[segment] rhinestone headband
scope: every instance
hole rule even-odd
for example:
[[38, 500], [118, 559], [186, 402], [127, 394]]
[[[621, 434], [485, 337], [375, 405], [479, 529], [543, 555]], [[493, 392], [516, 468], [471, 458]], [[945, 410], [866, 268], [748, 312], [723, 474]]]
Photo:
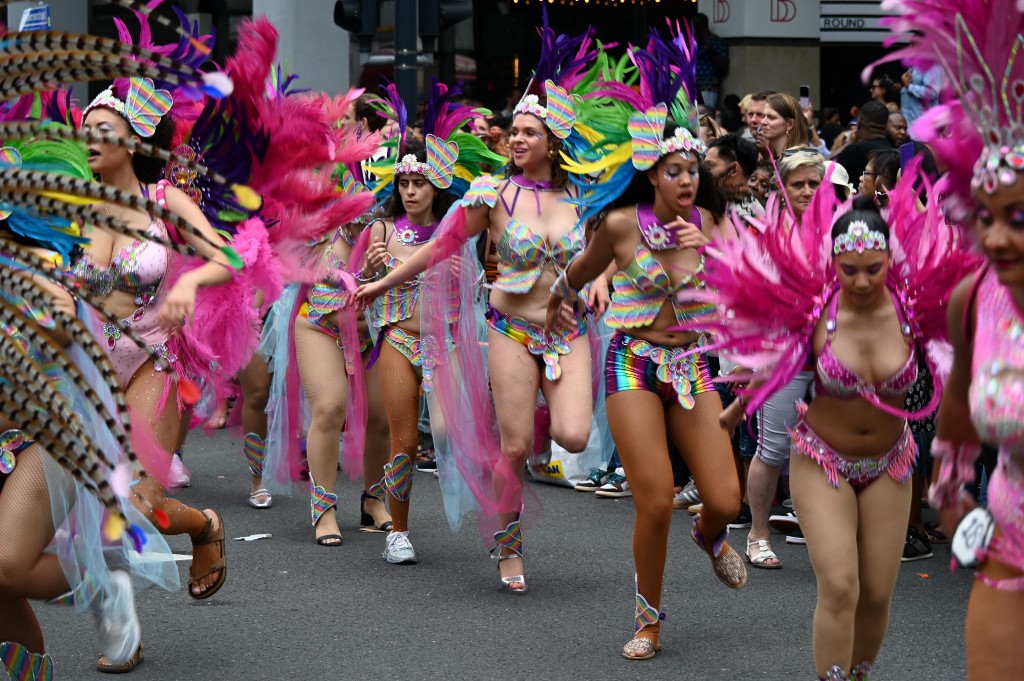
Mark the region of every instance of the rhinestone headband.
[[678, 152], [689, 152], [703, 158], [707, 150], [706, 146], [702, 140], [695, 136], [687, 129], [679, 127], [672, 136], [666, 139], [661, 142], [662, 156]]
[[394, 165], [394, 172], [396, 175], [401, 174], [417, 174], [426, 175], [430, 165], [424, 162], [418, 162], [413, 154], [406, 154], [399, 162]]
[[866, 250], [889, 251], [885, 235], [877, 230], [870, 230], [868, 224], [862, 220], [855, 220], [850, 223], [846, 231], [835, 238], [833, 242], [833, 254], [837, 256], [842, 254], [855, 252], [862, 255]]

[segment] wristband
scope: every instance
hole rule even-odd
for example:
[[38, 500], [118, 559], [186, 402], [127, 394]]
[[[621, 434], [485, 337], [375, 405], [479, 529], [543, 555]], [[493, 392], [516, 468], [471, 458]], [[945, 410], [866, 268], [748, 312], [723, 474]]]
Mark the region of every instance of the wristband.
[[579, 290], [571, 286], [568, 275], [570, 269], [577, 256], [569, 260], [569, 262], [556, 279], [550, 289], [550, 293], [570, 302], [576, 302], [579, 298]]
[[979, 456], [981, 449], [979, 444], [957, 443], [942, 439], [934, 439], [931, 449], [932, 457], [940, 464], [934, 482], [930, 487], [928, 496], [929, 504], [936, 508], [944, 508], [956, 504], [966, 484], [975, 481], [974, 463]]

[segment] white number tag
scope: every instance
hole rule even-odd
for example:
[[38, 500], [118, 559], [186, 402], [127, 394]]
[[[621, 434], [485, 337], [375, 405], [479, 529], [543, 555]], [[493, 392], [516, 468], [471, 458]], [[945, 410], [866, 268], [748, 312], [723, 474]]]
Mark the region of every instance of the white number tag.
[[971, 569], [976, 568], [980, 562], [978, 554], [986, 550], [990, 544], [995, 527], [994, 519], [986, 508], [976, 507], [962, 519], [957, 528], [951, 543], [951, 551], [959, 566]]

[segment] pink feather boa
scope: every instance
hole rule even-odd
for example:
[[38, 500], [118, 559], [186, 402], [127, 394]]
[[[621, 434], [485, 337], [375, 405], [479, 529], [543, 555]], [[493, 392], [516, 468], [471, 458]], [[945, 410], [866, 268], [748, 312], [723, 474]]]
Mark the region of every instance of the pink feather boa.
[[[267, 230], [259, 219], [251, 218], [240, 226], [232, 245], [243, 261], [244, 267], [231, 281], [217, 286], [200, 288], [197, 293], [193, 321], [184, 328], [183, 333], [168, 340], [168, 349], [177, 356], [179, 374], [200, 382], [219, 399], [234, 393], [230, 380], [251, 361], [259, 340], [260, 312], [255, 305], [256, 291], [263, 291], [265, 307], [281, 296], [283, 282], [267, 237]], [[169, 267], [168, 286], [172, 287], [182, 275], [203, 265], [201, 259], [174, 257]]]

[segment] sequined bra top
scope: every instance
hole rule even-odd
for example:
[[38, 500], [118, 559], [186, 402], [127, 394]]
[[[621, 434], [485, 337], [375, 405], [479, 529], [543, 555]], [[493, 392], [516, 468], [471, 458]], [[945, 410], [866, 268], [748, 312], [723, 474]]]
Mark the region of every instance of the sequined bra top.
[[[889, 378], [877, 383], [867, 383], [836, 356], [830, 345], [835, 334], [838, 303], [838, 292], [832, 294], [827, 310], [826, 329], [827, 334], [824, 346], [817, 357], [816, 390], [823, 394], [839, 399], [852, 399], [868, 395], [874, 395], [880, 398], [894, 398], [903, 396], [916, 382], [918, 374], [915, 344], [911, 343], [909, 356], [901, 368]], [[905, 318], [901, 305], [895, 293], [890, 291], [904, 336], [911, 339], [911, 329]]]
[[[99, 267], [87, 254], [83, 253], [72, 264], [71, 273], [84, 288], [94, 295], [105, 297], [115, 290], [124, 292], [132, 296], [136, 304], [145, 304], [156, 297], [158, 289], [167, 267], [167, 251], [165, 247], [153, 242], [136, 240], [115, 254], [108, 268]], [[148, 233], [160, 236], [166, 236], [166, 232], [161, 233], [157, 227], [163, 224], [154, 220]]]
[[[310, 287], [307, 296], [307, 314], [309, 319], [316, 323], [324, 317], [337, 312], [347, 303], [347, 297], [343, 295], [343, 290], [337, 277], [328, 274], [320, 281]], [[337, 230], [331, 239], [323, 253], [323, 261], [328, 273], [338, 272], [345, 269], [347, 263], [335, 252], [335, 245], [339, 238], [352, 246], [354, 242], [346, 229], [342, 227]], [[320, 241], [309, 244], [314, 246], [324, 242]]]
[[974, 303], [977, 311], [972, 362], [972, 380], [969, 392], [972, 422], [981, 440], [1000, 446], [1000, 450], [1020, 460], [1024, 455], [1024, 312], [1018, 308], [1008, 289], [999, 283], [993, 270], [987, 269], [978, 288]]
[[[585, 247], [585, 237], [584, 226], [579, 222], [552, 244], [537, 234], [524, 223], [512, 215], [522, 190], [547, 191], [549, 187], [542, 187], [539, 182], [529, 186], [522, 185], [523, 180], [514, 181], [510, 179], [505, 183], [499, 195], [509, 216], [506, 227], [497, 243], [498, 265], [498, 276], [492, 284], [492, 288], [512, 294], [525, 294], [530, 292], [546, 268], [559, 273], [567, 266], [569, 261]], [[504, 190], [511, 183], [516, 189], [510, 206], [504, 197]], [[538, 215], [540, 211], [539, 197], [537, 197]]]
[[[96, 296], [105, 297], [115, 290], [130, 294], [138, 300], [154, 297], [168, 266], [168, 250], [161, 244], [146, 240], [137, 239], [115, 253], [108, 267], [98, 266], [87, 254], [83, 253], [72, 263], [71, 272], [84, 287]], [[149, 235], [167, 239], [169, 235], [166, 225], [160, 220], [153, 218], [147, 231]], [[162, 186], [158, 186], [157, 201], [164, 206]], [[148, 190], [143, 186], [143, 193], [148, 199]]]
[[[650, 223], [645, 230], [643, 216], [650, 213], [649, 206], [638, 206], [638, 222], [641, 226], [641, 238], [633, 258], [627, 266], [614, 275], [611, 302], [605, 321], [611, 329], [624, 329], [651, 326], [665, 303], [670, 303], [677, 323], [683, 323], [710, 311], [714, 306], [709, 303], [687, 302], [679, 300], [677, 293], [686, 288], [702, 289], [705, 285], [704, 258], [702, 254], [696, 270], [673, 286], [665, 267], [652, 255], [652, 250], [666, 250], [675, 249], [674, 241], [670, 244], [667, 230], [652, 229]], [[694, 209], [694, 218], [699, 228], [701, 223], [698, 210]]]
[[[378, 313], [381, 324], [394, 324], [410, 318], [414, 313], [419, 302], [423, 274], [419, 274], [405, 282], [385, 292], [378, 300]], [[437, 224], [423, 227], [412, 225], [405, 216], [394, 219], [394, 228], [387, 237], [385, 244], [389, 244], [392, 238], [397, 236], [399, 241], [410, 246], [418, 246], [430, 240], [437, 228]], [[402, 265], [403, 261], [388, 253], [384, 271], [389, 273]]]

